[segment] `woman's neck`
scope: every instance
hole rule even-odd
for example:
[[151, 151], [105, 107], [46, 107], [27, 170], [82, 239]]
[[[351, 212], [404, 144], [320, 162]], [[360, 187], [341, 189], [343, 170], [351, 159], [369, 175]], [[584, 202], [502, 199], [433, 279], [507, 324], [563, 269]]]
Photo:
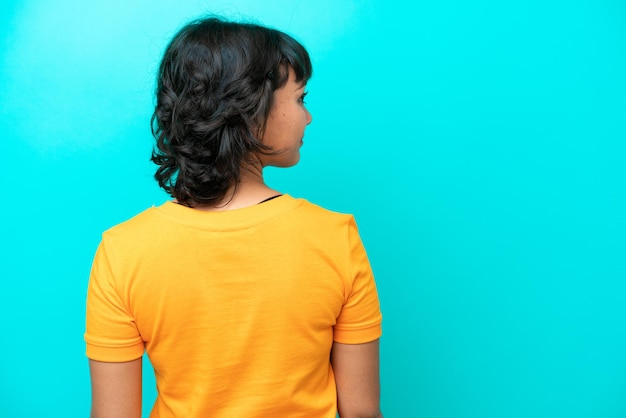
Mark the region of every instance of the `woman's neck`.
[[247, 162], [242, 165], [240, 172], [240, 178], [239, 182], [231, 187], [220, 202], [213, 205], [199, 206], [196, 209], [207, 211], [221, 211], [239, 209], [255, 205], [264, 200], [281, 193], [272, 189], [265, 184], [263, 176], [263, 167], [258, 159], [251, 162]]

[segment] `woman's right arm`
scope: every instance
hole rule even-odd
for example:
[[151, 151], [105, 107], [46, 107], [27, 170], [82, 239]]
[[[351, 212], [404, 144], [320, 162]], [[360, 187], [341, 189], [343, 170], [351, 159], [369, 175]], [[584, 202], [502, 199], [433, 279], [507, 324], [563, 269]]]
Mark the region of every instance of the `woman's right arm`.
[[336, 382], [339, 414], [340, 418], [382, 418], [380, 407], [379, 349], [379, 339], [363, 344], [348, 344], [334, 343], [331, 354], [331, 361]]

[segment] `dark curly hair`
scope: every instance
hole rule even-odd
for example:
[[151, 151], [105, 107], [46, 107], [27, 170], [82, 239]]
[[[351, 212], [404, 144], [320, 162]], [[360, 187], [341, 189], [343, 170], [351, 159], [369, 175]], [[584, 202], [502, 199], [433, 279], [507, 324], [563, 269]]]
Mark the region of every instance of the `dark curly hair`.
[[159, 69], [156, 93], [156, 106], [151, 120], [152, 132], [157, 142], [150, 159], [159, 166], [154, 176], [161, 187], [180, 203], [191, 207], [216, 203], [222, 200], [231, 186], [236, 185], [240, 178], [240, 169], [245, 159], [253, 153], [272, 153], [271, 149], [261, 142], [266, 120], [273, 105], [274, 91], [287, 83], [289, 66], [293, 68], [297, 82], [305, 83], [312, 76], [312, 67], [308, 53], [300, 43], [285, 33], [254, 24], [229, 22], [215, 16], [191, 22], [179, 30], [167, 47]]

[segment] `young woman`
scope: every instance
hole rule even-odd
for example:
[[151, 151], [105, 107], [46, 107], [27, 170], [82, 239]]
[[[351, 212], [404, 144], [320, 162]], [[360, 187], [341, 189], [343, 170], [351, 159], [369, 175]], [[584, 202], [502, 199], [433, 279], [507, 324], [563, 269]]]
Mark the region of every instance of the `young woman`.
[[180, 30], [166, 49], [158, 74], [157, 103], [153, 118], [156, 146], [152, 159], [158, 166], [155, 178], [174, 200], [152, 208], [105, 232], [93, 264], [88, 291], [86, 340], [92, 380], [92, 418], [141, 416], [141, 359], [145, 349], [155, 370], [158, 394], [150, 417], [336, 417], [380, 417], [378, 341], [381, 334], [381, 315], [373, 276], [352, 215], [337, 214], [270, 188], [263, 180], [264, 166], [291, 167], [299, 161], [304, 131], [312, 119], [304, 104], [306, 83], [313, 72], [307, 51], [298, 42], [282, 32], [260, 26], [210, 18], [192, 22]]

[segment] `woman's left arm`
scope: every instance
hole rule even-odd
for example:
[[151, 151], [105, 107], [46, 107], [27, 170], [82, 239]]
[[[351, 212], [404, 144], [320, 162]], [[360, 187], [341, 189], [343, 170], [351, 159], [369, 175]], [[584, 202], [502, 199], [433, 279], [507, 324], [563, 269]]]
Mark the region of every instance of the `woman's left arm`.
[[128, 362], [104, 362], [89, 360], [91, 377], [92, 393], [92, 399], [91, 418], [141, 418], [142, 388], [142, 357]]

